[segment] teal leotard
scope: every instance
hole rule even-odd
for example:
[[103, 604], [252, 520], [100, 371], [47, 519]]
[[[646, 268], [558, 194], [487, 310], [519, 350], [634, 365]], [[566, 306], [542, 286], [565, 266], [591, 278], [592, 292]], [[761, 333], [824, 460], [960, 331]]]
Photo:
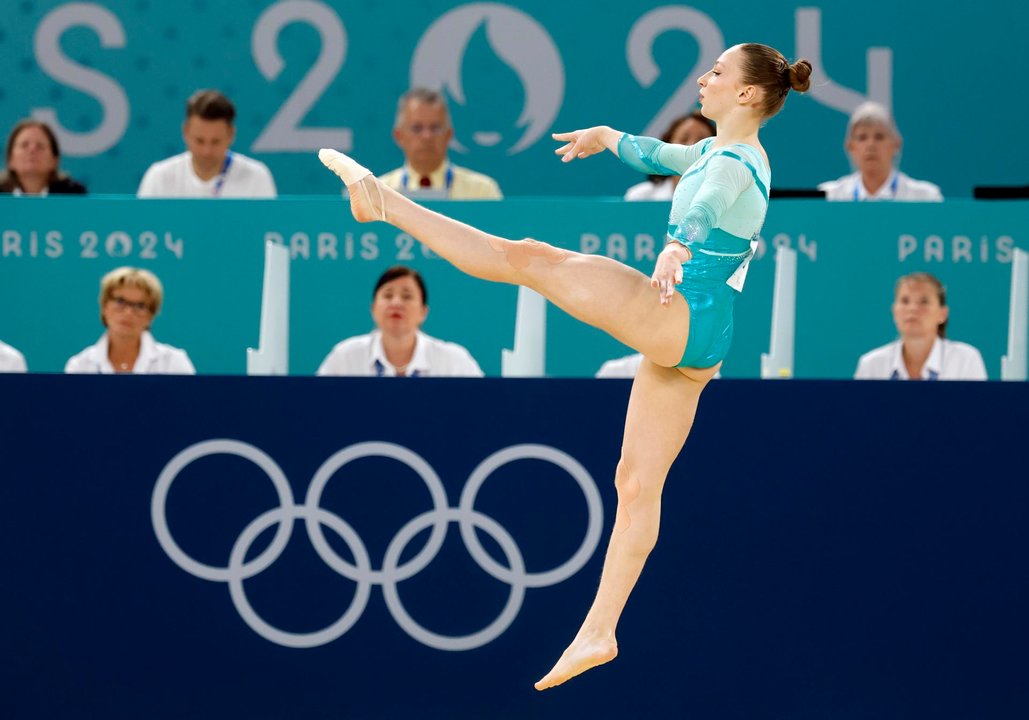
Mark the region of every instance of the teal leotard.
[[704, 368], [718, 364], [727, 354], [733, 334], [733, 305], [737, 291], [726, 283], [752, 253], [751, 241], [757, 238], [767, 212], [770, 171], [761, 153], [754, 147], [742, 143], [713, 149], [714, 137], [691, 146], [668, 144], [655, 139], [624, 134], [619, 141], [618, 155], [627, 165], [647, 174], [682, 175], [672, 199], [667, 236], [691, 249], [692, 259], [683, 265], [683, 281], [676, 288], [689, 304], [690, 324], [686, 348], [678, 366]]

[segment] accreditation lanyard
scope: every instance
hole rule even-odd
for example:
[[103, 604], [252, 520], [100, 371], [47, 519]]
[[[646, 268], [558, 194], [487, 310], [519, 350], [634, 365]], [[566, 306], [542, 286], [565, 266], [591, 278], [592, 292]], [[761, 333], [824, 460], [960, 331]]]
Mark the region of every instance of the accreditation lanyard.
[[[940, 349], [939, 366], [942, 372], [945, 358], [946, 346], [945, 342], [937, 340], [937, 342], [941, 342]], [[923, 379], [929, 381], [935, 381], [939, 380], [940, 372], [930, 369], [926, 370], [927, 377]], [[898, 369], [895, 368], [889, 379], [892, 380], [903, 380]], [[898, 362], [903, 362], [902, 356], [903, 350], [902, 344], [898, 352], [902, 355]]]
[[[894, 171], [892, 182], [890, 184], [890, 199], [896, 199], [899, 179], [899, 172]], [[853, 201], [859, 201], [862, 199], [859, 195], [859, 187], [862, 183], [862, 180], [859, 174], [856, 180], [853, 193]], [[866, 196], [867, 200], [872, 196]]]
[[[385, 366], [383, 362], [376, 358], [373, 363], [373, 368], [377, 377], [381, 377], [385, 376]], [[419, 370], [414, 370], [406, 375], [408, 377], [419, 377]]]
[[222, 168], [217, 178], [212, 190], [212, 196], [216, 198], [220, 196], [229, 170], [233, 161], [233, 154], [230, 150], [226, 155]]
[[[448, 165], [446, 169], [444, 178], [445, 182], [445, 190], [448, 196], [449, 195], [453, 182], [453, 172], [452, 167]], [[407, 190], [419, 190], [419, 187], [411, 188], [409, 184], [409, 175], [406, 169], [402, 172], [401, 181], [401, 187]]]

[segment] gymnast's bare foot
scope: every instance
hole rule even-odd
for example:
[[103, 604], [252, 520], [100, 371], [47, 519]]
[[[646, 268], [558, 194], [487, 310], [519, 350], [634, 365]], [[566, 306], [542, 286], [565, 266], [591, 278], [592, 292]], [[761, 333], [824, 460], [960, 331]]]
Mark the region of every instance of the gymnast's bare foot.
[[559, 685], [572, 678], [592, 668], [613, 660], [617, 655], [617, 643], [613, 636], [603, 637], [590, 636], [581, 630], [572, 643], [565, 651], [550, 672], [535, 684], [536, 690], [543, 690]]
[[346, 155], [332, 149], [321, 149], [318, 154], [321, 162], [343, 180], [350, 194], [352, 215], [359, 222], [369, 222], [375, 220], [386, 220], [384, 188], [371, 172]]

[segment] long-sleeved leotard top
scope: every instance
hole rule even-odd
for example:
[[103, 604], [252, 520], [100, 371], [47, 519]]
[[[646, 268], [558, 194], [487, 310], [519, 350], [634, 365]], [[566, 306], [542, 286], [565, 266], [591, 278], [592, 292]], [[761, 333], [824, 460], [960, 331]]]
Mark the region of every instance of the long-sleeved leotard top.
[[732, 306], [735, 294], [741, 290], [748, 262], [767, 211], [770, 171], [759, 149], [744, 143], [714, 148], [715, 137], [690, 146], [665, 143], [655, 139], [624, 134], [618, 144], [618, 155], [624, 163], [643, 173], [682, 176], [674, 192], [667, 231], [668, 238], [688, 246], [693, 257], [683, 265], [683, 281], [676, 287], [690, 305], [691, 319], [686, 352], [679, 366], [711, 367], [725, 357], [732, 335]]

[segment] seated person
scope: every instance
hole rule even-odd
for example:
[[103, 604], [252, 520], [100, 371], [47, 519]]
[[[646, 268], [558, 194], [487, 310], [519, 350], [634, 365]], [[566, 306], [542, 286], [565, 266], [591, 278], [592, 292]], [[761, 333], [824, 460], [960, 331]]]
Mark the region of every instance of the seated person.
[[181, 132], [188, 151], [151, 165], [144, 175], [137, 194], [141, 198], [276, 198], [276, 188], [270, 171], [264, 164], [230, 149], [235, 137], [235, 107], [229, 99], [216, 90], [200, 90], [187, 100], [186, 118]]
[[138, 374], [195, 374], [194, 367], [185, 351], [156, 341], [149, 330], [163, 302], [163, 288], [157, 277], [147, 270], [121, 266], [102, 277], [99, 300], [100, 318], [106, 330], [98, 342], [69, 359], [65, 368], [65, 373]]
[[86, 187], [59, 169], [60, 151], [57, 139], [51, 128], [43, 122], [32, 119], [25, 119], [16, 124], [9, 135], [6, 148], [6, 168], [0, 175], [0, 192], [16, 195], [83, 194], [87, 192]]
[[460, 345], [431, 337], [419, 331], [429, 312], [426, 287], [420, 273], [410, 268], [398, 265], [388, 269], [379, 278], [373, 291], [371, 313], [376, 329], [370, 334], [352, 337], [337, 344], [319, 367], [317, 374], [321, 376], [456, 377], [483, 377], [483, 372], [467, 350]]
[[453, 135], [446, 99], [441, 92], [414, 87], [399, 99], [393, 135], [395, 141], [404, 154], [405, 161], [403, 166], [380, 177], [381, 182], [414, 198], [467, 200], [478, 199], [502, 199], [502, 194], [496, 181], [487, 176], [453, 164], [448, 160], [447, 150]]
[[859, 106], [850, 117], [844, 146], [855, 172], [835, 180], [819, 184], [818, 189], [825, 191], [827, 200], [836, 201], [895, 200], [900, 201], [942, 201], [943, 197], [939, 187], [931, 182], [915, 180], [899, 171], [897, 165], [902, 144], [902, 138], [889, 112], [879, 103], [867, 102]]
[[0, 341], [0, 372], [12, 373], [17, 372], [22, 373], [27, 372], [27, 365], [24, 356], [16, 349]]
[[930, 273], [918, 272], [901, 277], [896, 283], [893, 307], [893, 317], [900, 339], [861, 355], [855, 375], [855, 379], [926, 380], [987, 380], [987, 374], [981, 354], [977, 349], [965, 343], [947, 340], [945, 336], [949, 313], [944, 286]]
[[[661, 137], [662, 142], [686, 145], [692, 145], [716, 134], [714, 123], [698, 111], [674, 119]], [[623, 196], [625, 201], [642, 201], [647, 200], [670, 201], [680, 176], [650, 175], [646, 180], [630, 187]]]

